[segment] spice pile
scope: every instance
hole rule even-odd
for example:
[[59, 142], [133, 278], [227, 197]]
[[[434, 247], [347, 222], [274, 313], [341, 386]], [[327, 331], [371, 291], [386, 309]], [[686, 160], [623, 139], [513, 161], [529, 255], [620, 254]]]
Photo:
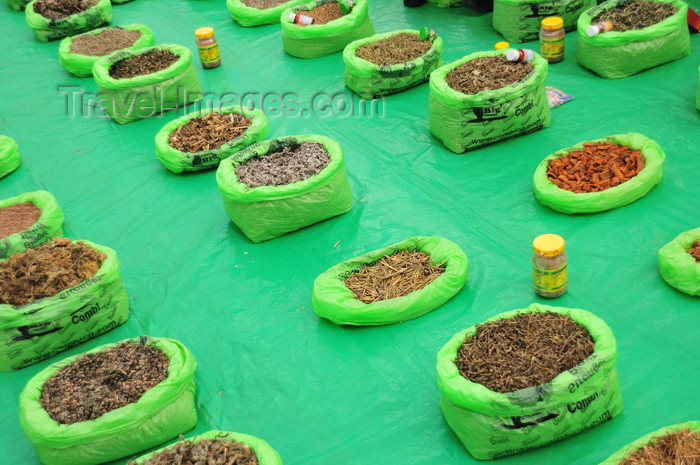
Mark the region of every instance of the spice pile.
[[419, 57], [427, 52], [432, 46], [432, 42], [427, 40], [421, 41], [416, 33], [400, 33], [384, 39], [363, 45], [357, 48], [355, 55], [360, 58], [378, 65], [392, 65], [407, 62]]
[[120, 79], [131, 78], [136, 76], [150, 74], [167, 68], [180, 58], [168, 50], [155, 50], [123, 59], [115, 63], [110, 67], [109, 76], [115, 79]]
[[119, 27], [115, 27], [104, 30], [98, 34], [86, 34], [77, 36], [72, 39], [69, 53], [91, 56], [102, 56], [107, 55], [115, 51], [130, 47], [143, 35], [140, 31], [127, 30]]
[[586, 142], [583, 149], [571, 152], [556, 159], [550, 160], [546, 173], [548, 179], [561, 188], [578, 193], [598, 192], [619, 185], [637, 175], [645, 167], [645, 158], [638, 149], [631, 149], [626, 145], [620, 145], [608, 142], [600, 142], [594, 143]]
[[242, 3], [249, 7], [264, 10], [262, 9], [266, 9], [273, 8], [289, 1], [290, 0], [242, 0]]
[[0, 209], [0, 240], [11, 235], [25, 230], [37, 222], [41, 214], [41, 210], [35, 206], [32, 202], [16, 203]]
[[614, 26], [614, 31], [623, 32], [631, 30], [640, 30], [658, 23], [671, 16], [677, 13], [677, 8], [670, 3], [651, 1], [631, 1], [624, 2], [597, 15], [591, 22], [595, 23], [607, 20], [611, 21]]
[[[258, 465], [258, 461], [254, 451], [249, 446], [234, 440], [218, 439], [203, 439], [196, 443], [191, 440], [182, 440], [144, 461], [142, 465], [170, 465], [174, 464], [193, 465]], [[136, 461], [130, 461], [126, 465], [136, 465]]]
[[355, 298], [367, 304], [383, 300], [405, 296], [430, 284], [439, 276], [445, 272], [444, 263], [434, 265], [430, 263], [430, 255], [419, 251], [402, 250], [383, 257], [377, 262], [365, 265], [358, 271], [353, 273], [344, 280], [345, 285], [354, 293]]
[[504, 393], [511, 392], [526, 388], [539, 386], [550, 381], [563, 372], [578, 365], [594, 352], [594, 343], [587, 330], [567, 316], [556, 313], [546, 312], [542, 313], [525, 313], [509, 318], [476, 325], [476, 334], [468, 335], [459, 350], [456, 364], [461, 375], [472, 382], [480, 384], [495, 392]]
[[693, 243], [691, 248], [686, 250], [696, 261], [696, 262], [700, 263], [700, 240], [697, 240]]
[[520, 63], [508, 61], [503, 54], [497, 56], [476, 58], [455, 68], [447, 74], [446, 81], [449, 86], [456, 91], [468, 94], [476, 94], [482, 91], [499, 89], [511, 84], [519, 82], [534, 70], [534, 65], [529, 62]]
[[65, 18], [69, 16], [86, 10], [96, 5], [99, 0], [37, 0], [34, 4], [34, 11], [39, 14], [48, 19], [56, 19]]
[[647, 444], [644, 447], [634, 451], [626, 458], [620, 461], [618, 465], [697, 465], [700, 461], [700, 432], [696, 432], [685, 429], [655, 438], [655, 442]]
[[281, 151], [251, 158], [235, 168], [235, 173], [239, 181], [251, 187], [268, 186], [280, 186], [294, 183], [316, 175], [327, 166], [331, 157], [321, 144], [313, 142], [304, 142], [295, 147], [287, 146]]
[[183, 152], [197, 153], [201, 151], [215, 149], [243, 134], [248, 127], [252, 124], [249, 118], [237, 113], [209, 113], [201, 117], [194, 118], [178, 128], [170, 135], [169, 142], [172, 147]]
[[340, 5], [339, 2], [332, 2], [317, 6], [312, 9], [307, 11], [301, 10], [299, 11], [304, 15], [313, 18], [313, 25], [322, 25], [344, 16], [340, 9]]
[[144, 393], [167, 378], [169, 359], [162, 350], [147, 345], [125, 342], [103, 352], [85, 354], [69, 365], [61, 369], [45, 382], [41, 395], [40, 403], [52, 419], [61, 424], [69, 424], [96, 419], [108, 412], [138, 401]]
[[0, 263], [0, 304], [7, 304], [19, 307], [39, 299], [53, 296], [61, 291], [77, 285], [87, 279], [94, 277], [100, 267], [103, 260], [107, 258], [105, 254], [97, 251], [79, 241], [73, 245], [70, 239], [62, 238], [57, 238], [35, 249], [28, 249], [24, 252], [12, 255], [8, 260]]

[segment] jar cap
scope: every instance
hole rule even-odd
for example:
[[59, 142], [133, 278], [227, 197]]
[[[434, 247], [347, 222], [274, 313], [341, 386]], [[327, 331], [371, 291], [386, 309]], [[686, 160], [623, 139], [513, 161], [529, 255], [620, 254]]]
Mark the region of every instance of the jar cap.
[[497, 50], [505, 49], [510, 47], [510, 45], [508, 42], [502, 41], [501, 42], [497, 42], [494, 47]]
[[542, 20], [541, 25], [542, 23], [542, 28], [547, 29], [558, 29], [563, 27], [564, 23], [563, 18], [556, 16], [551, 16], [553, 17], [548, 17]]
[[565, 247], [565, 241], [561, 236], [554, 234], [544, 234], [535, 238], [533, 242], [533, 249], [538, 255], [545, 256], [554, 256], [563, 252]]
[[201, 39], [210, 37], [214, 35], [214, 29], [211, 27], [204, 27], [200, 28], [195, 31], [195, 35], [196, 37]]
[[339, 7], [341, 12], [345, 15], [346, 15], [351, 12], [354, 6], [355, 6], [355, 2], [353, 1], [345, 1], [340, 3]]
[[506, 59], [509, 61], [518, 61], [518, 60], [520, 56], [520, 52], [516, 49], [509, 49], [506, 53]]
[[423, 41], [428, 40], [429, 40], [433, 41], [437, 36], [437, 32], [434, 30], [430, 29], [427, 27], [422, 27], [419, 31], [419, 40]]

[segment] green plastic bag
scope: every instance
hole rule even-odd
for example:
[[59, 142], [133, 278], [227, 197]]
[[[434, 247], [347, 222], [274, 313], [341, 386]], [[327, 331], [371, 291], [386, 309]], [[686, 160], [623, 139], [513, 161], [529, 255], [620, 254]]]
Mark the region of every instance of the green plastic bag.
[[562, 18], [564, 22], [564, 31], [576, 30], [578, 17], [586, 10], [596, 5], [596, 0], [546, 0], [542, 1], [508, 0], [494, 0], [492, 23], [494, 29], [502, 35], [507, 41], [520, 43], [539, 39], [539, 34], [542, 19], [552, 16], [557, 16]]
[[622, 401], [616, 364], [617, 352], [616, 342], [612, 332], [605, 322], [593, 314], [583, 310], [532, 304], [528, 308], [502, 313], [485, 321], [492, 321], [512, 317], [520, 313], [553, 312], [567, 315], [586, 329], [595, 341], [594, 352], [580, 364], [558, 375], [549, 383], [508, 393], [498, 393], [462, 377], [454, 361], [466, 335], [476, 333], [475, 325], [456, 334], [439, 352], [437, 358], [438, 382], [441, 408], [447, 422], [473, 457], [480, 460], [491, 459], [543, 446], [576, 434], [617, 416], [622, 411]]
[[642, 448], [649, 443], [653, 444], [656, 440], [657, 437], [664, 436], [668, 434], [686, 429], [696, 432], [700, 432], [700, 421], [691, 421], [664, 427], [643, 436], [619, 450], [598, 465], [617, 465], [634, 451]]
[[37, 0], [33, 0], [32, 2], [26, 5], [25, 11], [27, 24], [34, 32], [38, 40], [42, 42], [46, 42], [61, 39], [88, 31], [110, 23], [112, 16], [112, 12], [110, 0], [100, 0], [92, 7], [84, 11], [59, 19], [48, 19], [34, 11], [34, 5]]
[[[244, 148], [263, 139], [269, 130], [269, 125], [266, 115], [260, 109], [242, 110], [237, 106], [231, 106], [216, 111], [212, 109], [194, 112], [167, 123], [155, 136], [156, 154], [160, 162], [169, 170], [176, 173], [199, 171], [217, 167], [222, 160], [238, 152]], [[212, 112], [221, 113], [237, 113], [242, 114], [251, 119], [252, 125], [242, 134], [217, 148], [193, 153], [180, 151], [171, 146], [169, 141], [172, 133], [178, 128], [193, 119]]]
[[659, 270], [662, 277], [668, 284], [682, 292], [694, 296], [700, 295], [700, 265], [686, 250], [692, 247], [692, 245], [696, 240], [700, 240], [700, 227], [695, 229], [682, 233], [660, 249], [658, 253], [658, 260]]
[[427, 2], [435, 6], [443, 8], [451, 8], [460, 7], [464, 6], [464, 0], [427, 0]]
[[40, 191], [24, 193], [8, 199], [0, 200], [0, 208], [20, 203], [31, 202], [42, 211], [36, 223], [25, 230], [0, 239], [0, 259], [6, 259], [17, 252], [21, 252], [29, 248], [34, 248], [63, 235], [62, 227], [64, 219], [64, 215], [56, 199], [50, 192]]
[[[75, 36], [62, 39], [59, 48], [59, 61], [67, 71], [76, 76], [81, 77], [85, 77], [92, 76], [92, 70], [94, 63], [100, 59], [104, 58], [104, 56], [93, 56], [71, 53], [70, 49]], [[135, 50], [153, 46], [154, 44], [154, 38], [151, 29], [144, 25], [138, 24], [117, 27], [131, 31], [140, 31], [142, 35], [129, 49]], [[91, 31], [80, 35], [96, 35], [106, 30], [115, 27], [106, 27]]]
[[546, 172], [550, 160], [556, 159], [573, 151], [583, 149], [583, 141], [572, 147], [560, 150], [548, 156], [538, 166], [533, 177], [533, 190], [538, 201], [556, 211], [564, 213], [596, 213], [620, 207], [636, 201], [652, 189], [662, 179], [662, 165], [665, 158], [664, 152], [656, 142], [639, 133], [629, 133], [604, 137], [589, 142], [610, 142], [622, 145], [627, 145], [633, 149], [640, 149], [646, 161], [644, 168], [635, 176], [629, 180], [619, 185], [600, 192], [586, 193], [577, 193], [560, 188], [546, 177]]
[[0, 135], [0, 178], [1, 178], [13, 172], [20, 166], [21, 160], [18, 145], [14, 139], [4, 135]]
[[15, 11], [21, 11], [33, 0], [8, 0], [8, 3], [11, 9]]
[[[216, 174], [218, 187], [222, 194], [225, 210], [236, 226], [252, 241], [257, 243], [271, 239], [349, 211], [352, 206], [352, 193], [344, 165], [344, 156], [339, 144], [335, 141], [326, 137], [315, 135], [300, 135], [263, 141], [250, 146], [221, 162]], [[295, 147], [305, 141], [321, 143], [330, 156], [329, 164], [316, 175], [295, 183], [279, 186], [250, 187], [238, 181], [234, 168], [254, 156], [260, 156], [281, 151], [285, 147]]]
[[418, 30], [404, 29], [376, 35], [355, 41], [346, 46], [343, 52], [343, 59], [345, 63], [344, 81], [346, 85], [361, 97], [367, 99], [371, 99], [378, 96], [399, 92], [427, 81], [431, 72], [442, 65], [443, 41], [439, 36], [435, 39], [431, 48], [423, 55], [415, 59], [401, 64], [380, 66], [355, 56], [356, 51], [360, 46], [371, 43], [402, 33], [409, 33], [418, 34]]
[[[282, 459], [276, 451], [265, 441], [256, 437], [240, 433], [231, 432], [216, 430], [212, 430], [188, 439], [196, 443], [205, 439], [212, 439], [233, 440], [247, 445], [255, 452], [259, 465], [283, 465]], [[146, 460], [150, 459], [153, 455], [171, 447], [171, 445], [138, 458], [133, 462], [137, 465], [142, 465]], [[133, 464], [130, 461], [128, 465]]]
[[298, 26], [289, 20], [289, 15], [298, 11], [308, 11], [319, 5], [337, 2], [337, 0], [315, 0], [287, 8], [281, 14], [280, 18], [284, 50], [290, 55], [300, 58], [315, 58], [335, 53], [341, 51], [350, 43], [356, 40], [373, 35], [375, 31], [368, 15], [369, 4], [367, 0], [356, 0], [356, 4], [351, 12], [338, 19], [322, 25]]
[[652, 26], [639, 30], [621, 32], [613, 30], [590, 38], [586, 32], [593, 18], [605, 10], [615, 7], [625, 0], [609, 0], [582, 13], [578, 20], [578, 42], [577, 59], [579, 64], [603, 77], [613, 79], [626, 77], [655, 66], [676, 60], [690, 53], [690, 41], [687, 23], [687, 4], [679, 0], [657, 0], [674, 5], [679, 10], [676, 14]]
[[87, 245], [107, 255], [96, 275], [71, 288], [62, 291], [54, 296], [37, 300], [31, 303], [18, 307], [6, 304], [0, 306], [0, 371], [8, 371], [17, 370], [51, 357], [57, 353], [93, 338], [122, 324], [128, 319], [129, 305], [126, 288], [119, 271], [120, 263], [114, 250], [88, 241], [81, 241]]
[[[107, 113], [118, 123], [123, 124], [150, 117], [169, 110], [176, 110], [193, 102], [201, 96], [201, 85], [192, 62], [193, 54], [188, 48], [174, 44], [165, 44], [138, 50], [124, 50], [115, 52], [97, 61], [93, 67], [93, 74], [100, 91], [97, 106], [103, 106]], [[124, 79], [112, 79], [108, 72], [115, 62], [134, 56], [162, 49], [166, 49], [181, 58], [166, 69], [152, 73]]]
[[[68, 424], [59, 424], [49, 416], [40, 403], [41, 394], [45, 382], [62, 368], [72, 363], [84, 354], [73, 356], [51, 365], [30, 379], [20, 396], [20, 422], [25, 433], [37, 449], [41, 462], [46, 465], [88, 465], [99, 464], [131, 455], [162, 443], [190, 429], [196, 424], [197, 416], [195, 405], [195, 378], [196, 362], [192, 353], [180, 342], [172, 339], [142, 336], [131, 341], [155, 347], [163, 351], [170, 360], [167, 378], [143, 394], [139, 401], [111, 411], [93, 420]], [[101, 346], [85, 353], [102, 352], [119, 344], [114, 343]]]
[[[442, 305], [459, 292], [466, 282], [468, 263], [467, 256], [458, 245], [444, 238], [416, 236], [390, 246], [369, 252], [336, 265], [318, 276], [314, 283], [312, 299], [314, 310], [319, 316], [329, 319], [336, 324], [359, 325], [380, 325], [397, 323], [419, 317]], [[429, 254], [433, 264], [444, 263], [445, 272], [424, 288], [413, 292], [405, 296], [366, 304], [355, 298], [353, 293], [344, 283], [345, 279], [364, 265], [378, 261], [384, 256], [403, 250], [415, 250]]]
[[250, 7], [240, 0], [227, 0], [227, 8], [232, 18], [242, 26], [247, 27], [279, 23], [282, 12], [289, 8], [306, 2], [308, 0], [291, 0], [271, 8], [261, 9]]
[[448, 73], [457, 67], [476, 58], [501, 55], [505, 55], [506, 50], [474, 53], [439, 68], [430, 74], [430, 88], [428, 122], [430, 132], [450, 150], [456, 153], [463, 153], [502, 140], [533, 132], [548, 126], [550, 122], [550, 111], [544, 83], [548, 68], [548, 62], [535, 52], [532, 63], [536, 69], [519, 82], [496, 90], [489, 90], [470, 95], [455, 91], [447, 83], [445, 79]]

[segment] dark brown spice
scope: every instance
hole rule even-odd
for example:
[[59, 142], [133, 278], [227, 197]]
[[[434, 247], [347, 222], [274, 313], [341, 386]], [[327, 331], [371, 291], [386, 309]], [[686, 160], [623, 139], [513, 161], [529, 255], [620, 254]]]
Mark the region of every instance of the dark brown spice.
[[169, 142], [173, 148], [185, 152], [193, 153], [217, 148], [241, 135], [252, 124], [250, 119], [238, 113], [209, 113], [201, 117], [194, 118], [185, 124], [179, 127], [170, 135]]
[[468, 335], [459, 350], [456, 364], [461, 375], [472, 382], [480, 384], [495, 392], [505, 393], [542, 385], [550, 381], [563, 372], [580, 364], [594, 352], [594, 342], [587, 330], [567, 316], [550, 312], [521, 313], [513, 317], [476, 325], [476, 334]]
[[107, 55], [115, 51], [130, 47], [142, 36], [142, 32], [123, 29], [119, 27], [114, 27], [105, 30], [97, 34], [85, 34], [74, 37], [71, 42], [70, 53], [88, 56], [102, 56]]
[[242, 3], [249, 7], [259, 9], [266, 9], [273, 8], [291, 0], [242, 0]]
[[520, 63], [508, 61], [502, 54], [497, 56], [476, 58], [457, 67], [448, 73], [446, 77], [447, 84], [454, 90], [467, 94], [476, 94], [482, 91], [499, 89], [522, 80], [534, 70], [533, 64], [529, 62]]
[[671, 433], [657, 437], [643, 447], [634, 451], [624, 459], [617, 464], [620, 465], [700, 465], [700, 432], [684, 429]]
[[317, 6], [310, 10], [300, 10], [304, 15], [313, 18], [313, 25], [319, 25], [326, 24], [345, 15], [340, 11], [340, 4], [337, 2], [332, 2]]
[[124, 342], [103, 352], [85, 354], [69, 365], [61, 369], [45, 382], [42, 392], [40, 402], [51, 418], [61, 424], [69, 424], [96, 419], [108, 412], [138, 401], [144, 393], [166, 379], [170, 361], [162, 350], [148, 345], [129, 342]]
[[700, 240], [696, 240], [692, 245], [692, 247], [686, 250], [696, 261], [696, 262], [700, 263]]
[[56, 19], [65, 18], [69, 16], [86, 10], [96, 5], [99, 0], [39, 0], [34, 3], [34, 11], [48, 19]]
[[386, 255], [376, 262], [364, 265], [361, 269], [347, 277], [344, 281], [345, 285], [352, 291], [356, 298], [364, 303], [370, 303], [407, 295], [417, 290], [422, 289], [431, 283], [445, 271], [444, 263], [432, 264], [430, 255], [421, 251], [401, 250], [390, 255]]
[[0, 304], [8, 304], [18, 307], [32, 302], [39, 299], [53, 296], [61, 291], [77, 285], [87, 279], [94, 277], [100, 267], [103, 260], [107, 258], [105, 254], [97, 251], [80, 241], [73, 244], [70, 239], [62, 238], [57, 238], [35, 249], [28, 249], [24, 252], [12, 255], [8, 260], [0, 263]]
[[421, 41], [416, 33], [399, 33], [383, 39], [370, 43], [362, 45], [356, 49], [355, 55], [360, 58], [380, 66], [385, 65], [393, 65], [407, 62], [419, 57], [427, 52], [432, 46], [432, 42], [427, 40]]
[[13, 234], [26, 230], [37, 222], [41, 215], [41, 210], [35, 206], [32, 202], [23, 202], [0, 208], [0, 239], [6, 238]]
[[167, 68], [177, 61], [180, 57], [167, 50], [156, 50], [137, 55], [118, 61], [111, 66], [109, 72], [110, 77], [117, 79], [131, 78], [136, 76], [150, 74]]
[[[193, 440], [182, 439], [172, 446], [154, 455], [143, 463], [143, 465], [249, 465], [258, 465], [258, 461], [254, 451], [248, 445], [238, 442], [233, 439], [228, 439], [229, 435], [222, 435], [221, 439], [201, 439], [196, 444]], [[136, 465], [136, 461], [131, 461], [126, 465]]]
[[576, 193], [599, 192], [621, 184], [636, 176], [645, 166], [645, 158], [638, 149], [631, 149], [626, 145], [621, 145], [608, 142], [586, 142], [583, 149], [570, 152], [566, 155], [550, 160], [546, 172], [547, 178], [559, 187]]
[[643, 29], [658, 23], [671, 16], [677, 13], [677, 8], [673, 5], [669, 3], [652, 1], [627, 1], [602, 12], [593, 19], [592, 23], [608, 20], [612, 22], [614, 31], [622, 32]]
[[322, 144], [306, 141], [296, 147], [288, 146], [281, 151], [251, 158], [235, 168], [235, 173], [239, 181], [251, 187], [268, 186], [277, 186], [291, 184], [314, 176], [327, 166], [330, 160], [330, 156]]

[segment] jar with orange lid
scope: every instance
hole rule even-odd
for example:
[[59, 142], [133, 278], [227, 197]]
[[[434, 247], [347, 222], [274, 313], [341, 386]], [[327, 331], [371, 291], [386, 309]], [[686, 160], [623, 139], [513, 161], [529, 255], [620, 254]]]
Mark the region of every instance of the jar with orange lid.
[[204, 68], [214, 68], [220, 65], [221, 59], [218, 42], [214, 35], [214, 29], [210, 27], [203, 27], [195, 30], [196, 41], [198, 49], [200, 60]]
[[533, 270], [533, 284], [536, 293], [542, 297], [549, 298], [555, 298], [560, 296], [566, 291], [568, 278], [567, 269], [567, 257], [565, 251], [565, 241], [561, 236], [554, 234], [546, 234], [538, 236], [534, 239], [533, 244], [534, 255], [532, 260]]
[[557, 16], [552, 16], [541, 20], [540, 40], [541, 56], [546, 59], [549, 63], [561, 62], [564, 58], [564, 40], [565, 32], [563, 28], [564, 22], [562, 18]]

